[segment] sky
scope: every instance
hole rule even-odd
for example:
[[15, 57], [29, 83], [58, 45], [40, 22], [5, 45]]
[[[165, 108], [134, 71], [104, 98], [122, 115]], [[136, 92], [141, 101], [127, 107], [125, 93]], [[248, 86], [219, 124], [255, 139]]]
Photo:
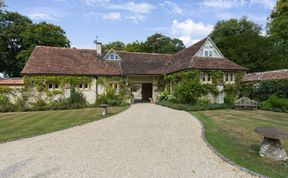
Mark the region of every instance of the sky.
[[212, 31], [215, 24], [220, 20], [226, 20], [232, 18], [240, 18], [244, 16], [265, 28], [267, 18], [271, 12], [275, 4], [276, 0], [176, 0], [161, 0], [157, 1], [149, 0], [50, 0], [5, 0], [7, 11], [16, 11], [28, 17], [36, 23], [43, 21], [61, 26], [64, 30], [73, 47], [80, 48], [94, 48], [95, 44], [93, 42], [96, 38], [103, 43], [115, 41], [121, 41], [125, 43], [136, 41], [144, 41], [148, 36], [156, 33], [160, 33], [173, 38], [178, 38], [182, 40], [186, 46], [188, 46], [200, 40], [208, 35]]

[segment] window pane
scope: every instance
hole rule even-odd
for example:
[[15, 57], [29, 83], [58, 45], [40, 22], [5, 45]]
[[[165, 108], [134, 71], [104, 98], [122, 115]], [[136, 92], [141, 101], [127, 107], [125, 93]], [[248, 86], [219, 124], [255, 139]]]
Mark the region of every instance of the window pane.
[[84, 86], [86, 90], [88, 88], [88, 84], [86, 84]]
[[213, 51], [209, 51], [209, 56], [212, 57], [213, 55]]
[[58, 84], [55, 84], [55, 89], [58, 89]]
[[205, 74], [203, 73], [201, 73], [200, 77], [202, 81], [205, 81]]
[[229, 73], [227, 73], [225, 74], [226, 78], [226, 81], [229, 81]]
[[51, 84], [49, 84], [48, 88], [51, 89], [53, 89], [53, 85]]
[[207, 56], [208, 56], [208, 51], [204, 51], [204, 55]]
[[79, 88], [82, 88], [82, 84], [79, 84]]

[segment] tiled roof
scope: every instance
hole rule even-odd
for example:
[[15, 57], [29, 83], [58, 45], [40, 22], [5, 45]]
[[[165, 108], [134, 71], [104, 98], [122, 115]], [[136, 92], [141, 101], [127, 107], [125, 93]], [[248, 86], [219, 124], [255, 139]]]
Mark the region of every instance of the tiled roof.
[[49, 74], [54, 75], [52, 74], [63, 75], [122, 75], [122, 73], [120, 65], [120, 61], [112, 61], [96, 59], [96, 50], [92, 50], [69, 48], [46, 47], [44, 46], [36, 46], [31, 55], [24, 68], [21, 73], [24, 75], [27, 74], [31, 75], [36, 74]]
[[245, 68], [240, 66], [225, 58], [193, 57], [205, 42], [208, 39], [206, 38], [191, 46], [173, 55], [171, 54], [164, 54], [144, 53], [132, 52], [116, 51], [122, 60], [108, 61], [110, 60], [103, 60], [104, 54], [101, 56], [96, 56], [96, 50], [90, 49], [61, 48], [41, 46], [36, 46], [21, 73], [24, 75], [96, 75], [157, 75], [175, 72], [187, 69], [201, 69], [236, 70], [248, 70]]
[[189, 67], [190, 68], [195, 69], [220, 70], [240, 70], [244, 71], [248, 70], [248, 69], [237, 64], [225, 58], [219, 58], [213, 57], [215, 58], [209, 57], [198, 57], [194, 56], [196, 57], [192, 57], [191, 63]]
[[192, 57], [193, 57], [205, 42], [208, 39], [206, 38], [189, 47], [180, 51], [174, 55], [173, 55], [170, 66], [168, 67], [167, 72], [168, 73], [174, 72], [187, 69], [190, 65]]
[[254, 73], [250, 73], [245, 75], [242, 81], [247, 82], [256, 81], [271, 80], [275, 80], [288, 79], [288, 69], [283, 69], [285, 70], [278, 70], [262, 72]]
[[166, 54], [162, 54], [144, 53], [140, 53], [126, 52], [121, 51], [117, 52], [122, 59], [121, 64], [122, 70], [124, 75], [144, 75], [157, 75], [164, 74], [166, 69], [168, 66], [172, 55]]
[[24, 85], [24, 80], [21, 78], [0, 78], [0, 86], [19, 86]]

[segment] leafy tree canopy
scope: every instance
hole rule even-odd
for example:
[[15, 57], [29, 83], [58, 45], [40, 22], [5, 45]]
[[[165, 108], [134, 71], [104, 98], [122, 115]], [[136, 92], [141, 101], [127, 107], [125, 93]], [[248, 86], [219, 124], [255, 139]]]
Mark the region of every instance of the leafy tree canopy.
[[5, 12], [0, 14], [0, 32], [1, 30], [0, 39], [0, 53], [1, 59], [0, 68], [0, 72], [12, 77], [19, 76], [21, 71], [29, 57], [33, 49], [37, 45], [41, 45], [61, 47], [70, 47], [70, 42], [65, 35], [64, 31], [61, 27], [43, 22], [34, 25], [30, 19], [18, 13], [12, 12]]
[[213, 30], [210, 35], [218, 47], [227, 58], [245, 67], [249, 68], [251, 72], [269, 70], [281, 68], [281, 63], [275, 62], [275, 57], [277, 56], [274, 51], [273, 44], [271, 40], [261, 35], [262, 27], [249, 20], [245, 17], [238, 20], [236, 19], [232, 19], [225, 21], [219, 21], [215, 26]]
[[185, 48], [185, 47], [182, 41], [178, 39], [173, 39], [169, 37], [163, 35], [159, 33], [150, 36], [143, 42], [136, 41], [125, 45], [123, 42], [117, 41], [106, 44], [103, 46], [105, 50], [108, 50], [112, 48], [116, 50], [123, 50], [133, 52], [137, 52], [158, 53], [175, 53]]

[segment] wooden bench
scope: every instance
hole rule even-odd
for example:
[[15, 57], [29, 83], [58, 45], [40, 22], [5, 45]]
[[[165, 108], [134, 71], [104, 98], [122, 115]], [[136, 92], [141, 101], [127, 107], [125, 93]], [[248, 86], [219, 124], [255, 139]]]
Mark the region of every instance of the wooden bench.
[[257, 102], [246, 97], [243, 97], [241, 98], [234, 103], [235, 109], [250, 109], [252, 110], [257, 109], [257, 104], [258, 104]]

